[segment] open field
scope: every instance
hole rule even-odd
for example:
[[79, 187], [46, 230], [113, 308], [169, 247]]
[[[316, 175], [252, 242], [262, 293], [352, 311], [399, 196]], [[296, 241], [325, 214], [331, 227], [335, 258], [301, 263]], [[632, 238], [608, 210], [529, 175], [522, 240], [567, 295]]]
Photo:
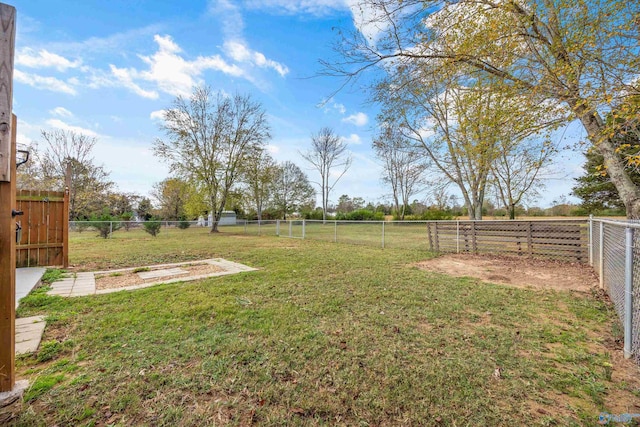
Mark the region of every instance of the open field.
[[639, 413], [640, 389], [637, 367], [621, 360], [615, 316], [607, 301], [597, 295], [516, 288], [423, 271], [415, 265], [431, 256], [425, 251], [335, 244], [319, 241], [228, 234], [210, 235], [205, 229], [164, 229], [156, 239], [140, 231], [120, 231], [105, 241], [92, 232], [72, 233], [71, 262], [78, 270], [97, 270], [220, 257], [261, 269], [255, 272], [98, 296], [65, 299], [36, 292], [22, 301], [19, 316], [47, 314], [48, 324], [39, 353], [18, 359], [18, 374], [32, 383], [15, 425], [145, 425], [162, 426], [239, 425], [562, 425], [595, 425], [602, 410], [614, 414]]

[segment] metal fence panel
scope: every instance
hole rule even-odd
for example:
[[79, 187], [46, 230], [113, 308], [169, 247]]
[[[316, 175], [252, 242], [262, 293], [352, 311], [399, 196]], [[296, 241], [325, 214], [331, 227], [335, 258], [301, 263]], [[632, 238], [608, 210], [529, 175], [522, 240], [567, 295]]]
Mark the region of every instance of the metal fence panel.
[[593, 252], [592, 264], [600, 279], [601, 287], [606, 290], [611, 299], [624, 331], [624, 342], [625, 357], [633, 357], [637, 363], [640, 363], [640, 224], [636, 221], [618, 221], [596, 219], [592, 221], [592, 240], [591, 244]]

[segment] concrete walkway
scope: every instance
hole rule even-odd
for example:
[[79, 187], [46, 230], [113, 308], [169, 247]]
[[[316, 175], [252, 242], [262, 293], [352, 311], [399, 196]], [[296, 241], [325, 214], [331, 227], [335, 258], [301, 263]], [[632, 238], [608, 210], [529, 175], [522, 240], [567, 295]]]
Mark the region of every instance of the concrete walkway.
[[40, 281], [46, 270], [44, 267], [30, 267], [26, 268], [16, 268], [16, 278], [15, 282], [16, 290], [16, 308], [18, 307], [20, 299], [26, 296]]
[[50, 295], [57, 295], [65, 297], [71, 297], [91, 295], [96, 294], [95, 275], [91, 272], [85, 272], [81, 273], [66, 273], [66, 277], [59, 281], [53, 282], [51, 285], [51, 290], [47, 293]]
[[[19, 318], [15, 320], [15, 351], [16, 355], [35, 352], [38, 349], [46, 324], [43, 316], [34, 316], [26, 318]], [[26, 296], [35, 286], [39, 284], [42, 277], [46, 270], [44, 267], [30, 267], [26, 268], [16, 268], [16, 275], [15, 285], [16, 295], [16, 309], [18, 308], [20, 299]]]

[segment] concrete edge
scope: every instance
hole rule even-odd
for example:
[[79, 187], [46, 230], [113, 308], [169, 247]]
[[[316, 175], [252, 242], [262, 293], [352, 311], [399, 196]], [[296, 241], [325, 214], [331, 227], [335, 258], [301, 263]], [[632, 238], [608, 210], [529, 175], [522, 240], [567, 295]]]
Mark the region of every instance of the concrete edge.
[[142, 284], [118, 288], [108, 289], [96, 290], [96, 294], [105, 294], [123, 291], [130, 291], [166, 284], [170, 284], [200, 280], [208, 278], [229, 275], [259, 270], [255, 268], [247, 267], [251, 270], [246, 270], [226, 271], [184, 278], [176, 278], [168, 280]]

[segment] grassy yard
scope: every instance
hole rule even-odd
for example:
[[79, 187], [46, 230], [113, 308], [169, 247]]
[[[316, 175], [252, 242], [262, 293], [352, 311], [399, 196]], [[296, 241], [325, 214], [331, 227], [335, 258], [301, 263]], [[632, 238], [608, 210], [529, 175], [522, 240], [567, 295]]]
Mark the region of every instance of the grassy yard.
[[92, 270], [219, 257], [257, 267], [260, 271], [182, 284], [162, 285], [137, 291], [70, 299], [46, 296], [40, 289], [23, 301], [18, 315], [47, 314], [49, 323], [39, 353], [17, 360], [18, 375], [31, 381], [16, 425], [118, 425], [181, 426], [222, 425], [435, 425], [440, 426], [595, 425], [602, 410], [612, 413], [639, 412], [628, 403], [640, 400], [638, 383], [620, 379], [633, 367], [618, 363], [613, 312], [605, 301], [594, 296], [510, 288], [424, 272], [411, 265], [429, 256], [423, 251], [343, 245], [319, 241], [225, 234], [209, 235], [204, 229], [162, 230], [156, 239], [139, 231], [119, 232], [111, 239], [103, 240], [88, 232], [72, 235], [71, 262], [77, 269]]

